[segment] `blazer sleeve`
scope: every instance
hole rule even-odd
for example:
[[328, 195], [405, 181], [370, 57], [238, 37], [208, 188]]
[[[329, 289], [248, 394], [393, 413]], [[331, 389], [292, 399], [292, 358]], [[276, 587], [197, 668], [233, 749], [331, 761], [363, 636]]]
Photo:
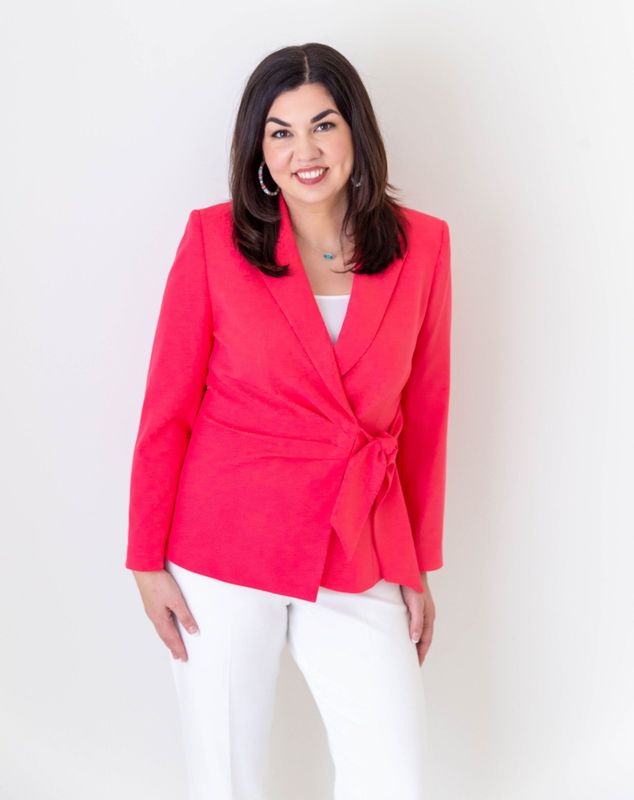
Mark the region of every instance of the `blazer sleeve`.
[[152, 347], [138, 432], [133, 451], [130, 482], [129, 520], [126, 568], [142, 572], [164, 569], [165, 547], [169, 532], [180, 473], [195, 418], [205, 390], [208, 361], [213, 342], [213, 328], [200, 211], [194, 210], [190, 214], [166, 281]]
[[411, 371], [401, 397], [403, 426], [399, 439], [399, 473], [412, 527], [419, 571], [439, 569], [443, 564], [442, 540], [443, 536], [447, 435], [450, 386], [451, 309], [452, 303], [450, 256], [450, 235], [447, 223], [443, 220], [440, 245], [423, 321], [417, 337]]

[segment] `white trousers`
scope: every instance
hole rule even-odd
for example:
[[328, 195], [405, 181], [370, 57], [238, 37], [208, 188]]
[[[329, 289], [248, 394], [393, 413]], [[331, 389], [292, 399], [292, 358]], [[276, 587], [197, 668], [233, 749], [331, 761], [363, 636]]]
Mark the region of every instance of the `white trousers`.
[[382, 580], [364, 593], [344, 593], [320, 587], [316, 603], [234, 584], [192, 572], [166, 560], [166, 568], [175, 579], [199, 627], [199, 635], [189, 635], [177, 621], [189, 658], [185, 663], [170, 656], [178, 696], [189, 785], [189, 800], [264, 800], [279, 661], [285, 644], [305, 679], [322, 718], [335, 771], [334, 800], [428, 800], [426, 785], [427, 744], [423, 680], [415, 646], [409, 638], [408, 615], [399, 585]]

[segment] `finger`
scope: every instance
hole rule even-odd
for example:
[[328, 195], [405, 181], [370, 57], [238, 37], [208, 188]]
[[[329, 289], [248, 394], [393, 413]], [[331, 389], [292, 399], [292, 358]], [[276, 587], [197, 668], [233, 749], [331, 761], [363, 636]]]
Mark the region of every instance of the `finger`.
[[155, 624], [156, 629], [159, 636], [170, 651], [174, 659], [183, 660], [185, 663], [188, 659], [187, 652], [179, 630], [177, 620], [168, 608], [166, 612]]
[[418, 649], [419, 663], [422, 664], [431, 644], [433, 636], [434, 620], [434, 614], [430, 612], [425, 615], [422, 635], [419, 643], [418, 644]]
[[194, 635], [199, 633], [198, 626], [180, 590], [169, 605], [172, 611], [176, 616], [178, 620], [188, 633]]
[[416, 644], [420, 641], [424, 628], [424, 612], [422, 603], [418, 602], [413, 602], [410, 608], [409, 632], [411, 641]]

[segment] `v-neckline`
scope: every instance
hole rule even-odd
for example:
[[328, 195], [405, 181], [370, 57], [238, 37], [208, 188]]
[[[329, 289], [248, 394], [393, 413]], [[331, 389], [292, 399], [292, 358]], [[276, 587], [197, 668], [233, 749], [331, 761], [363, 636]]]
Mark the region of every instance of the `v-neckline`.
[[406, 256], [396, 258], [385, 270], [376, 274], [354, 273], [349, 300], [338, 338], [333, 345], [298, 250], [286, 202], [280, 192], [279, 203], [280, 216], [275, 255], [278, 264], [288, 264], [288, 273], [280, 276], [257, 270], [258, 274], [269, 290], [310, 359], [330, 389], [345, 407], [349, 407], [342, 380], [344, 375], [356, 364], [371, 344], [379, 329], [396, 285]]
[[[301, 282], [312, 298], [312, 314], [318, 316], [318, 323], [322, 332], [322, 337], [331, 349], [337, 363], [339, 353], [342, 348], [342, 341], [352, 336], [349, 331], [351, 324], [350, 319], [356, 312], [359, 301], [360, 284], [359, 277], [368, 277], [353, 273], [351, 288], [346, 311], [334, 345], [331, 339], [302, 259], [292, 225], [289, 208], [280, 194], [280, 209], [282, 216], [282, 223], [284, 230], [280, 232], [284, 239], [288, 249], [291, 263], [295, 265]], [[354, 262], [353, 269], [358, 266], [358, 262]]]
[[[312, 299], [312, 303], [319, 318], [323, 334], [328, 344], [332, 349], [336, 356], [341, 348], [342, 336], [349, 336], [348, 331], [351, 325], [350, 320], [351, 313], [354, 313], [358, 300], [357, 296], [359, 292], [359, 275], [353, 273], [351, 289], [345, 313], [340, 327], [339, 332], [334, 344], [331, 339], [328, 329], [322, 315], [301, 257], [293, 231], [290, 231], [291, 245], [292, 249], [294, 250], [298, 271], [303, 277], [303, 283], [307, 286]], [[357, 263], [353, 266], [356, 267]]]

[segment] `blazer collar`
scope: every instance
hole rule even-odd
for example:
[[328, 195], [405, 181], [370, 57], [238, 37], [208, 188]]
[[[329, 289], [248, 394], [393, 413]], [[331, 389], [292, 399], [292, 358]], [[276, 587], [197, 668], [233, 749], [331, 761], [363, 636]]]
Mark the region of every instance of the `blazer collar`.
[[303, 265], [291, 224], [290, 213], [281, 191], [279, 197], [280, 223], [276, 251], [277, 264], [290, 264], [287, 276], [277, 277], [258, 271], [323, 380], [344, 407], [352, 413], [341, 378], [356, 364], [370, 345], [378, 330], [395, 287], [407, 254], [394, 260], [384, 271], [374, 275], [354, 274], [351, 294], [340, 333], [333, 346]]

